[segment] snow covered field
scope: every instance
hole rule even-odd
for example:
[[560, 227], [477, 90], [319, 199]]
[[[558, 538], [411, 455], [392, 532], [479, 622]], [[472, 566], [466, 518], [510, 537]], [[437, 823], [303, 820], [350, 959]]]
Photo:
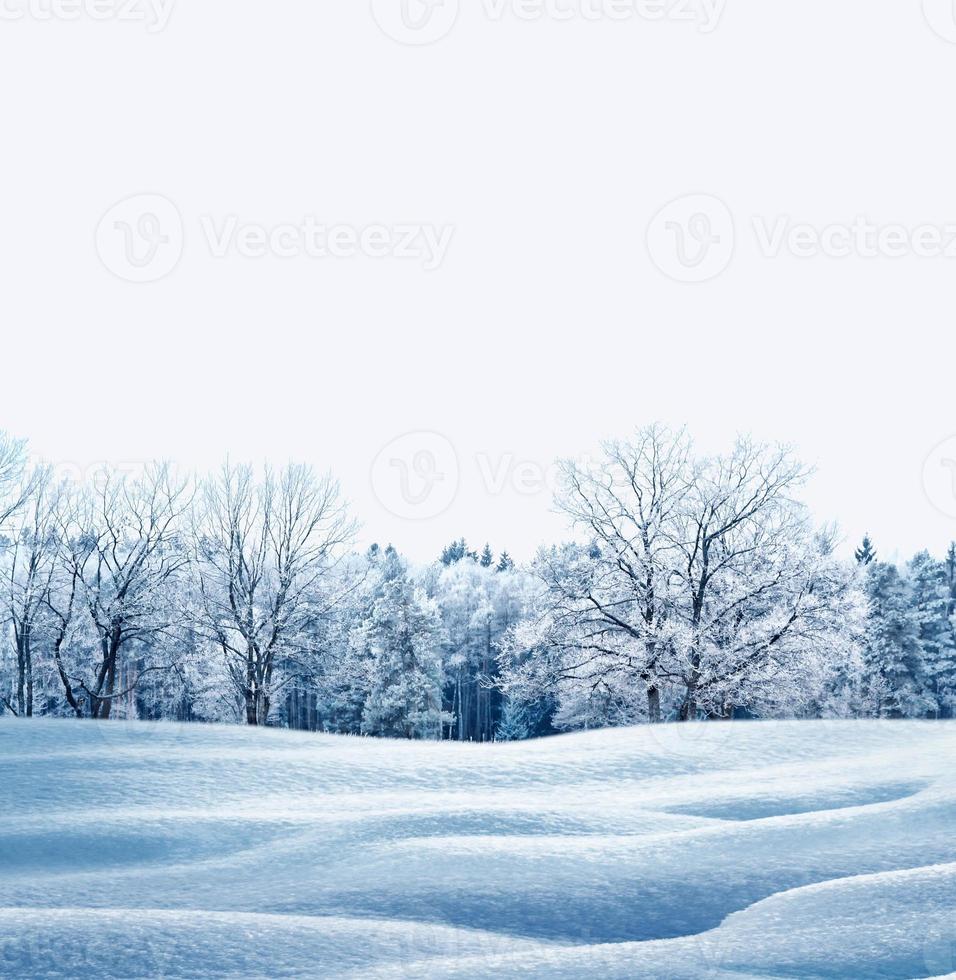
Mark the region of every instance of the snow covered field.
[[58, 721], [0, 722], [0, 975], [7, 977], [491, 977], [740, 978], [745, 977], [916, 978], [956, 973], [956, 724], [903, 722], [738, 723], [601, 731], [532, 742], [489, 745], [402, 743], [240, 728]]

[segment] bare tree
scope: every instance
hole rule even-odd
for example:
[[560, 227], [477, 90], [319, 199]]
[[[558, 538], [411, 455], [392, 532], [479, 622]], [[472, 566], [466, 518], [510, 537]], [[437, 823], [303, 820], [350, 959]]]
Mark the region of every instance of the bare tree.
[[10, 517], [20, 510], [33, 491], [33, 478], [23, 479], [27, 464], [26, 440], [14, 438], [0, 430], [0, 529], [4, 528]]
[[32, 717], [34, 708], [34, 648], [50, 635], [49, 602], [57, 571], [57, 523], [62, 487], [55, 483], [51, 466], [41, 465], [27, 475], [18, 496], [22, 500], [21, 516], [12, 528], [5, 548], [4, 581], [4, 601], [11, 628], [16, 664], [16, 713], [22, 717]]
[[[2, 705], [15, 714], [31, 716], [33, 711], [33, 668], [31, 630], [30, 624], [23, 632], [23, 622], [14, 615], [15, 609], [32, 619], [40, 605], [35, 599], [38, 582], [28, 573], [29, 582], [25, 584], [25, 592], [20, 592], [15, 584], [24, 572], [24, 560], [20, 560], [21, 528], [15, 527], [10, 530], [10, 537], [3, 539], [7, 558], [6, 571], [9, 575], [7, 613], [14, 635], [14, 646], [16, 662], [16, 709], [4, 697]], [[26, 441], [0, 431], [0, 531], [7, 531], [10, 522], [37, 490], [38, 482], [45, 478], [46, 469], [41, 466], [27, 471]], [[38, 569], [35, 576], [42, 579], [42, 574]], [[23, 602], [17, 602], [18, 593]]]
[[832, 539], [812, 531], [804, 508], [793, 499], [807, 472], [787, 451], [740, 440], [730, 454], [695, 460], [685, 436], [653, 428], [639, 432], [633, 441], [607, 445], [604, 461], [592, 468], [567, 463], [558, 504], [592, 543], [553, 549], [540, 555], [536, 565], [545, 587], [536, 607], [537, 615], [516, 632], [508, 681], [534, 691], [549, 682], [606, 701], [629, 696], [629, 685], [640, 684], [646, 693], [648, 719], [660, 719], [660, 689], [680, 690], [680, 718], [726, 717], [739, 705], [799, 704], [811, 677], [818, 679], [845, 650], [859, 600], [856, 582], [832, 557]]
[[559, 620], [575, 620], [577, 628], [566, 634], [581, 654], [571, 666], [574, 675], [600, 685], [608, 670], [637, 675], [646, 688], [648, 717], [653, 723], [661, 720], [659, 673], [664, 637], [671, 614], [669, 562], [676, 551], [670, 532], [688, 488], [690, 443], [684, 431], [673, 433], [660, 425], [641, 429], [632, 440], [607, 443], [601, 466], [583, 465], [570, 461], [562, 463], [563, 486], [557, 497], [558, 507], [591, 538], [590, 561], [568, 576], [566, 564], [544, 561], [543, 566]]
[[251, 467], [225, 463], [218, 476], [205, 481], [194, 521], [195, 556], [199, 587], [201, 628], [221, 651], [249, 725], [266, 724], [278, 686], [277, 669], [303, 655], [309, 644], [309, 627], [322, 591], [343, 548], [354, 536], [355, 527], [342, 500], [338, 484], [328, 475], [318, 477], [308, 465], [289, 465], [277, 475], [266, 469], [258, 481]]
[[702, 666], [706, 651], [726, 661], [750, 614], [758, 614], [769, 602], [790, 599], [786, 592], [794, 573], [803, 581], [793, 561], [795, 544], [808, 536], [806, 511], [791, 496], [804, 482], [808, 473], [785, 448], [771, 449], [741, 438], [728, 456], [715, 456], [698, 463], [683, 502], [680, 526], [671, 536], [681, 555], [674, 572], [682, 585], [685, 640], [679, 667], [686, 690], [681, 714], [690, 720], [697, 716], [699, 689], [705, 676]]
[[129, 694], [144, 674], [172, 668], [175, 659], [169, 650], [163, 662], [125, 671], [120, 654], [131, 645], [173, 644], [173, 635], [181, 623], [182, 613], [170, 599], [176, 578], [189, 560], [178, 525], [190, 502], [187, 481], [176, 478], [168, 464], [152, 464], [137, 479], [106, 472], [100, 485], [83, 493], [61, 528], [61, 554], [69, 587], [58, 611], [64, 639], [77, 603], [81, 603], [89, 617], [95, 639], [91, 671], [65, 672], [68, 699], [75, 708], [84, 699], [91, 718], [109, 718], [115, 700]]

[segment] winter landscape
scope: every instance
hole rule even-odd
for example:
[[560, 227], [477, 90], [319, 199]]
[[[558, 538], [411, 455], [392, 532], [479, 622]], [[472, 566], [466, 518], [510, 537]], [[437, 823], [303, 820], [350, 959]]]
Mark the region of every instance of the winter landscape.
[[567, 539], [525, 562], [455, 539], [432, 562], [410, 562], [391, 543], [355, 549], [358, 524], [333, 477], [298, 464], [275, 471], [228, 463], [210, 474], [182, 473], [166, 462], [78, 481], [33, 458], [22, 440], [0, 439], [4, 498], [2, 704], [0, 727], [0, 975], [14, 977], [870, 977], [919, 978], [956, 973], [956, 721], [956, 548], [940, 559], [922, 551], [902, 566], [881, 560], [870, 537], [852, 549], [798, 500], [809, 473], [788, 449], [740, 438], [723, 454], [702, 454], [686, 432], [654, 424], [605, 445], [601, 459], [563, 461], [555, 505], [567, 517]]
[[952, 94], [956, 89], [956, 0], [774, 4], [761, 0], [360, 0], [276, 4], [163, 0], [0, 0], [0, 324], [0, 980], [442, 980], [881, 980], [956, 979], [956, 468]]

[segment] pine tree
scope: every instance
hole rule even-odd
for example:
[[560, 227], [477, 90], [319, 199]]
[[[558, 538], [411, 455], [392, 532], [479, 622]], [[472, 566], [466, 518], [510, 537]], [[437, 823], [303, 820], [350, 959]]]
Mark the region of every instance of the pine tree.
[[497, 567], [497, 572], [506, 572], [514, 569], [514, 562], [506, 550], [501, 553]]
[[908, 571], [911, 602], [918, 629], [923, 669], [927, 686], [934, 699], [934, 714], [938, 716], [943, 713], [945, 696], [951, 683], [956, 662], [956, 650], [950, 616], [951, 586], [947, 564], [933, 559], [927, 551], [921, 551], [909, 562]]
[[861, 566], [866, 566], [872, 563], [877, 557], [877, 553], [873, 547], [869, 535], [865, 533], [861, 547], [856, 550], [854, 554], [856, 560]]
[[[944, 563], [945, 585], [947, 598], [946, 613], [950, 648], [956, 648], [956, 543], [951, 543]], [[956, 712], [956, 656], [947, 676], [939, 676], [939, 699], [942, 717], [952, 718]]]
[[478, 553], [469, 549], [465, 538], [461, 538], [453, 542], [443, 549], [440, 559], [441, 563], [446, 566], [451, 566], [467, 558], [477, 562], [479, 559]]
[[881, 717], [919, 717], [931, 707], [925, 695], [925, 680], [918, 624], [909, 592], [895, 565], [884, 563], [873, 563], [868, 567], [867, 590], [870, 608], [864, 657], [865, 680], [870, 712]]
[[447, 567], [455, 564], [463, 558], [466, 551], [466, 543], [464, 538], [453, 542], [444, 548], [441, 555], [440, 560], [443, 565]]
[[496, 732], [495, 738], [499, 741], [517, 741], [526, 739], [530, 737], [532, 726], [527, 705], [513, 698], [506, 698], [503, 705], [501, 717]]
[[441, 658], [442, 626], [436, 605], [411, 581], [405, 564], [391, 545], [386, 551], [381, 565], [381, 577], [374, 591], [367, 621], [361, 626], [359, 642], [365, 644], [369, 652], [370, 686], [363, 713], [362, 728], [364, 733], [391, 737], [441, 739], [443, 723], [450, 719], [442, 712], [442, 691], [443, 675]]
[[947, 615], [951, 620], [956, 612], [956, 543], [951, 543], [948, 550], [944, 563], [947, 589], [948, 593]]
[[490, 568], [494, 561], [494, 557], [489, 545], [487, 542], [480, 557], [480, 563], [481, 567]]

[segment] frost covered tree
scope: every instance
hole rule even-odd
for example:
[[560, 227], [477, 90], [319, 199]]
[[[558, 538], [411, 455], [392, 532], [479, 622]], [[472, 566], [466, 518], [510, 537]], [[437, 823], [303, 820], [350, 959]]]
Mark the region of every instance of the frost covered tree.
[[[0, 532], [8, 576], [6, 611], [11, 618], [16, 612], [25, 613], [30, 618], [40, 610], [42, 603], [33, 599], [35, 591], [29, 584], [21, 586], [26, 573], [24, 566], [27, 562], [20, 542], [21, 528], [11, 525], [11, 520], [25, 504], [35, 489], [35, 481], [40, 475], [39, 468], [24, 479], [27, 469], [26, 442], [0, 430]], [[0, 693], [0, 713], [4, 707], [15, 714], [32, 715], [32, 631], [30, 626], [18, 631], [16, 620], [10, 619], [14, 632], [15, 686], [16, 694], [11, 700]]]
[[[951, 543], [948, 549], [944, 563], [945, 592], [947, 597], [946, 610], [946, 618], [950, 630], [951, 644], [956, 646], [956, 543]], [[951, 664], [949, 672], [938, 692], [939, 707], [943, 716], [949, 718], [953, 717], [956, 709], [956, 659]]]
[[368, 691], [362, 713], [362, 731], [368, 734], [411, 739], [442, 739], [443, 725], [451, 719], [442, 709], [443, 667], [442, 661], [443, 629], [437, 605], [410, 577], [406, 565], [394, 548], [388, 547], [377, 563], [367, 596], [367, 608], [361, 624], [353, 631], [352, 642], [355, 653], [365, 665], [368, 673]]
[[440, 566], [424, 575], [427, 590], [437, 601], [445, 633], [446, 707], [454, 718], [452, 737], [465, 741], [489, 741], [495, 737], [503, 709], [503, 696], [498, 684], [499, 660], [503, 640], [508, 631], [524, 614], [530, 577], [510, 567], [498, 571], [492, 562], [461, 561], [447, 566]]
[[71, 628], [70, 665], [63, 658], [62, 674], [73, 708], [95, 718], [110, 718], [115, 703], [130, 696], [149, 673], [172, 670], [183, 616], [174, 599], [176, 581], [189, 561], [180, 532], [190, 493], [187, 481], [177, 478], [169, 465], [153, 464], [136, 477], [105, 471], [97, 485], [82, 488], [63, 518], [58, 533], [68, 599], [57, 601], [63, 631]]
[[196, 626], [221, 654], [248, 725], [266, 724], [276, 694], [289, 679], [281, 671], [310, 657], [315, 623], [327, 605], [334, 572], [356, 529], [331, 475], [318, 476], [308, 465], [290, 465], [277, 474], [267, 469], [257, 478], [251, 466], [235, 466], [227, 462], [218, 474], [204, 481], [193, 516], [193, 547], [198, 593]]
[[853, 573], [834, 557], [831, 538], [812, 529], [805, 512], [792, 498], [806, 474], [789, 453], [740, 440], [729, 454], [697, 458], [685, 434], [656, 427], [639, 431], [631, 441], [608, 444], [602, 462], [586, 467], [566, 463], [558, 505], [591, 542], [543, 551], [535, 564], [544, 587], [531, 617], [515, 631], [506, 683], [514, 691], [534, 692], [556, 684], [566, 705], [579, 705], [568, 714], [572, 724], [660, 719], [662, 690], [681, 719], [730, 716], [736, 708], [767, 712], [804, 709], [854, 643], [864, 607]]
[[736, 706], [760, 710], [799, 705], [801, 696], [820, 684], [831, 665], [840, 661], [855, 642], [864, 604], [853, 573], [834, 557], [832, 536], [813, 530], [805, 508], [794, 500], [807, 474], [786, 449], [766, 447], [741, 439], [729, 454], [706, 458], [695, 465], [689, 490], [679, 508], [680, 529], [675, 536], [679, 557], [674, 568], [679, 628], [670, 647], [675, 655], [671, 669], [678, 673], [684, 688], [680, 716], [692, 720], [701, 711], [710, 716], [728, 717]]
[[867, 591], [869, 606], [864, 657], [869, 713], [878, 717], [911, 716], [923, 714], [927, 707], [924, 675], [919, 636], [919, 626], [905, 582], [895, 565], [877, 562], [868, 568]]
[[539, 557], [537, 568], [546, 586], [548, 613], [544, 620], [552, 631], [547, 644], [572, 652], [571, 665], [562, 657], [562, 673], [585, 684], [609, 703], [622, 679], [629, 691], [636, 681], [646, 692], [648, 721], [661, 721], [661, 682], [665, 673], [664, 659], [672, 641], [675, 609], [673, 562], [679, 555], [680, 507], [689, 491], [691, 478], [690, 443], [684, 432], [672, 433], [659, 425], [639, 431], [633, 440], [606, 443], [603, 461], [595, 466], [564, 462], [557, 505], [590, 540], [588, 549], [558, 549]]
[[923, 685], [935, 702], [931, 712], [938, 715], [944, 707], [956, 667], [956, 645], [950, 611], [952, 601], [949, 574], [946, 564], [935, 559], [926, 551], [922, 551], [911, 559], [907, 567], [907, 581], [920, 649], [921, 672]]
[[16, 515], [8, 515], [9, 531], [3, 551], [4, 600], [14, 648], [16, 683], [16, 708], [8, 707], [21, 717], [32, 717], [34, 712], [35, 656], [56, 632], [56, 616], [51, 617], [50, 600], [57, 580], [58, 560], [57, 524], [63, 488], [55, 483], [50, 466], [38, 466], [26, 476], [26, 484], [17, 495], [22, 504]]
[[[28, 474], [27, 463], [27, 445], [26, 440], [13, 437], [4, 431], [0, 431], [0, 531], [6, 530], [7, 523], [10, 517], [17, 513], [34, 490], [34, 481], [30, 478], [24, 479], [24, 475]], [[33, 471], [33, 478], [39, 477], [39, 468]]]
[[0, 704], [11, 713], [152, 719], [237, 721], [357, 734], [469, 740], [516, 739], [609, 724], [732, 716], [951, 717], [956, 706], [956, 544], [942, 561], [923, 551], [901, 568], [879, 561], [868, 535], [852, 560], [837, 559], [833, 534], [816, 530], [797, 500], [805, 472], [787, 452], [741, 441], [726, 455], [698, 455], [686, 434], [654, 426], [608, 446], [598, 463], [562, 463], [557, 501], [575, 531], [573, 542], [542, 548], [530, 567], [517, 567], [507, 552], [475, 551], [460, 537], [431, 564], [411, 567], [393, 547], [351, 553], [353, 526], [334, 481], [297, 465], [276, 473], [229, 466], [198, 485], [176, 479], [168, 466], [150, 465], [135, 477], [108, 468], [89, 486], [55, 482], [48, 467], [27, 468], [24, 443], [0, 435], [0, 596], [6, 630], [0, 650]]
[[861, 565], [865, 566], [870, 564], [876, 559], [877, 554], [867, 533], [864, 537], [860, 547], [854, 553], [855, 560]]
[[951, 712], [956, 671], [956, 644], [952, 614], [952, 569], [948, 561], [939, 561], [923, 550], [913, 557], [902, 571], [892, 564], [876, 562], [869, 566], [866, 583], [869, 606], [866, 647], [864, 653], [864, 683], [867, 696], [867, 713], [890, 717], [945, 716]]

